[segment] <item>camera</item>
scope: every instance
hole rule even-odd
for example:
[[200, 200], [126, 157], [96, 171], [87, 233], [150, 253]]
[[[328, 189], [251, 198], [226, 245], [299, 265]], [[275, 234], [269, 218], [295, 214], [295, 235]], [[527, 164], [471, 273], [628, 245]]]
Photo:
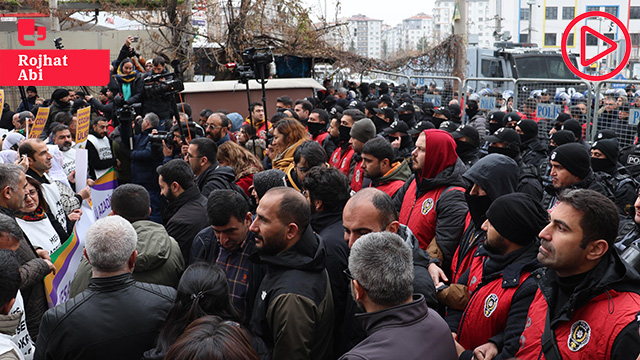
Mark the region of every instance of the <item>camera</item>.
[[143, 79], [144, 83], [144, 90], [147, 97], [162, 96], [169, 94], [174, 94], [180, 92], [184, 90], [184, 85], [182, 81], [173, 73], [169, 73], [167, 74], [156, 74], [148, 76]]
[[151, 134], [149, 135], [149, 139], [151, 143], [159, 143], [161, 144], [164, 140], [164, 143], [168, 146], [172, 146], [174, 145], [173, 138], [173, 133], [169, 133], [165, 131], [160, 131], [156, 134]]
[[245, 50], [241, 55], [244, 63], [253, 65], [255, 68], [255, 65], [265, 65], [269, 64], [274, 61], [273, 52], [272, 53], [273, 47], [259, 48], [252, 47]]

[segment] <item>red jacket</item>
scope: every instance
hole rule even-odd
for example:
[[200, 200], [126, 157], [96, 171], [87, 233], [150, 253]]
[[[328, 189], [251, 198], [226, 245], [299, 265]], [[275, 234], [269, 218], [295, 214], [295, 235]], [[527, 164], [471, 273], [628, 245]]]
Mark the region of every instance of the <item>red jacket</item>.
[[343, 153], [341, 147], [336, 148], [336, 149], [333, 153], [330, 158], [329, 164], [334, 167], [338, 169], [347, 176], [349, 176], [350, 165], [351, 163], [351, 159], [354, 153], [354, 151], [350, 145]]

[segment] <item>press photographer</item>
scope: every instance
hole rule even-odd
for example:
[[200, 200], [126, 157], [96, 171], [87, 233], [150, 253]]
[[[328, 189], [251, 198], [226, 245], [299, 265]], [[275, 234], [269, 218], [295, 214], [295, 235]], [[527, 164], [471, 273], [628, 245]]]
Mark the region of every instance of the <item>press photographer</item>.
[[[143, 97], [143, 113], [153, 112], [160, 118], [160, 124], [157, 128], [161, 130], [171, 127], [164, 124], [168, 121], [171, 123], [171, 102], [175, 103], [175, 95], [169, 98], [164, 96], [164, 93], [157, 94], [153, 92], [149, 93], [145, 91]], [[169, 76], [169, 73], [166, 67], [166, 62], [164, 58], [160, 56], [158, 56], [152, 59], [152, 71], [144, 76], [145, 88], [158, 85], [167, 80], [165, 77], [156, 78], [157, 75]]]

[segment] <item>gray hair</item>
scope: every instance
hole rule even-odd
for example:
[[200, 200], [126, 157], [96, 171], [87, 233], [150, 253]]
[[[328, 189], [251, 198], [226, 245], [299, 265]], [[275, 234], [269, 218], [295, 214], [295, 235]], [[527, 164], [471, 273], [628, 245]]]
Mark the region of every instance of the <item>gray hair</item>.
[[354, 279], [358, 281], [365, 290], [369, 298], [376, 304], [389, 307], [399, 305], [406, 302], [413, 295], [413, 285], [414, 275], [412, 250], [398, 234], [387, 232], [378, 232], [364, 235], [355, 242], [350, 251], [348, 267]]
[[129, 258], [136, 248], [137, 240], [137, 233], [131, 224], [121, 216], [115, 215], [97, 220], [94, 224], [89, 227], [86, 234], [85, 247], [87, 255], [92, 267], [98, 270], [106, 272], [113, 272], [121, 270], [125, 267]]
[[23, 238], [23, 233], [21, 229], [17, 223], [14, 218], [4, 214], [0, 214], [0, 233], [8, 235], [10, 237], [14, 238], [20, 242]]
[[0, 163], [0, 189], [3, 189], [8, 186], [14, 191], [18, 191], [22, 175], [24, 173], [23, 168], [16, 164], [12, 164]]
[[150, 112], [146, 114], [144, 118], [145, 119], [149, 121], [152, 127], [157, 127], [159, 124], [159, 118], [155, 113], [151, 112]]

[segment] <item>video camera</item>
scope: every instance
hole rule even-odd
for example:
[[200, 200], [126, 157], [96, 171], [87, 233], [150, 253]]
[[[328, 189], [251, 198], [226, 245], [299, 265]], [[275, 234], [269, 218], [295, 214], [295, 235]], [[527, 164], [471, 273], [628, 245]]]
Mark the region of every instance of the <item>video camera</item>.
[[158, 131], [158, 133], [156, 134], [150, 134], [149, 137], [149, 141], [152, 143], [157, 143], [162, 144], [163, 140], [166, 145], [170, 147], [174, 145], [173, 137], [174, 139], [173, 133], [170, 133], [166, 131]]
[[175, 73], [168, 73], [166, 74], [156, 74], [148, 76], [143, 79], [144, 83], [144, 90], [147, 97], [163, 96], [167, 94], [175, 94], [184, 90], [184, 84]]

